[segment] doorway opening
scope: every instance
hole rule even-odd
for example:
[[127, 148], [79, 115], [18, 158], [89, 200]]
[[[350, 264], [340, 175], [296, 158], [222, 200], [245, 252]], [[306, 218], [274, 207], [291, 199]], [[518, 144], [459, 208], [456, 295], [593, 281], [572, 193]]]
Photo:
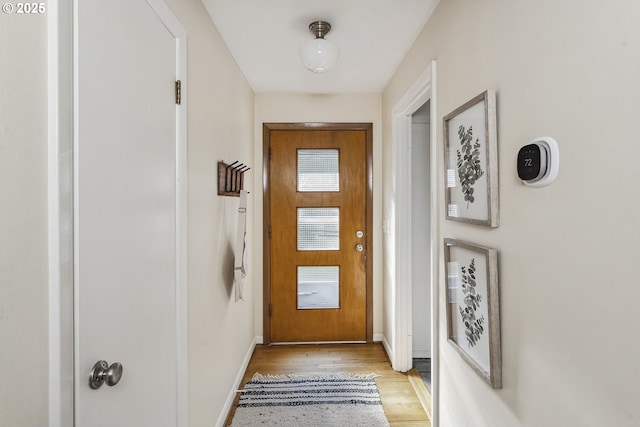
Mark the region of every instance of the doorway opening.
[[[438, 291], [437, 287], [438, 269], [439, 245], [438, 214], [441, 205], [438, 201], [435, 174], [437, 170], [436, 159], [436, 121], [435, 61], [432, 61], [397, 103], [392, 111], [393, 139], [393, 170], [395, 185], [393, 220], [392, 228], [395, 232], [393, 256], [395, 263], [392, 291], [395, 305], [391, 308], [393, 321], [392, 362], [395, 370], [407, 372], [419, 395], [423, 395], [422, 403], [434, 426], [438, 426]], [[414, 367], [414, 348], [419, 359], [430, 359], [430, 383], [428, 388]], [[414, 134], [414, 127], [421, 128], [420, 133], [426, 133], [428, 138]]]
[[431, 144], [430, 132], [431, 128], [430, 111], [430, 101], [428, 101], [411, 115], [411, 172], [413, 185], [411, 195], [411, 209], [412, 235], [411, 239], [412, 315], [411, 323], [412, 327], [412, 367], [417, 371], [428, 390], [431, 389], [431, 267], [431, 209], [429, 189], [432, 187], [430, 162]]

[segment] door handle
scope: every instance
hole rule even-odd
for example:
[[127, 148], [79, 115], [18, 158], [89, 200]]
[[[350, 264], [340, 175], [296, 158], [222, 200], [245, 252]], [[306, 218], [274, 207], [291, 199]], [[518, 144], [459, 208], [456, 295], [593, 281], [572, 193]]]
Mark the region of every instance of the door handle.
[[105, 360], [99, 360], [92, 368], [89, 378], [89, 386], [93, 389], [97, 389], [101, 387], [104, 382], [109, 386], [115, 386], [120, 380], [123, 373], [123, 367], [121, 363], [117, 362], [110, 365]]
[[363, 245], [361, 244], [357, 244], [355, 248], [357, 252], [362, 252], [364, 249]]

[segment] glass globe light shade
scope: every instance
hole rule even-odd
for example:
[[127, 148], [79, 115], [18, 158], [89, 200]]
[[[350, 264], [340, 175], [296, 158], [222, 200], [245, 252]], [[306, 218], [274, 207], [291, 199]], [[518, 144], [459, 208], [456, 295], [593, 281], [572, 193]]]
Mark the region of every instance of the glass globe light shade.
[[321, 38], [317, 38], [308, 41], [301, 46], [300, 50], [300, 54], [303, 65], [312, 72], [319, 73], [323, 73], [333, 68], [336, 64], [340, 54], [340, 49], [335, 43]]

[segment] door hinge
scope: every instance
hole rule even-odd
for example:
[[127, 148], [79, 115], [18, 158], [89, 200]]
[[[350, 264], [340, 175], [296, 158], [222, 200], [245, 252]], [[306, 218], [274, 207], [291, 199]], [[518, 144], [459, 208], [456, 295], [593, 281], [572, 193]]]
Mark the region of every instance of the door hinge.
[[181, 103], [181, 80], [176, 80], [175, 85], [175, 103], [178, 105], [182, 104]]
[[268, 153], [268, 157], [270, 161], [272, 157], [272, 155], [271, 146], [270, 148], [269, 146]]
[[268, 310], [268, 314], [271, 318], [272, 314], [272, 304], [269, 304]]
[[272, 235], [272, 229], [271, 225], [269, 225], [268, 234], [269, 239], [271, 239]]

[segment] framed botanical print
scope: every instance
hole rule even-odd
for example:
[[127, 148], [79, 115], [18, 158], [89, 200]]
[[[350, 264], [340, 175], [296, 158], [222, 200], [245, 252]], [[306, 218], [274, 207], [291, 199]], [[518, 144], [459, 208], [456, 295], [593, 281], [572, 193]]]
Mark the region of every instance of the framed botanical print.
[[500, 318], [497, 260], [497, 250], [454, 239], [444, 239], [445, 268], [447, 281], [446, 286], [446, 300], [447, 336], [448, 342], [475, 371], [494, 388], [501, 388], [501, 363]]
[[446, 219], [494, 227], [498, 227], [499, 221], [498, 169], [497, 150], [496, 98], [494, 90], [487, 90], [445, 116], [443, 120], [445, 153], [446, 211]]

